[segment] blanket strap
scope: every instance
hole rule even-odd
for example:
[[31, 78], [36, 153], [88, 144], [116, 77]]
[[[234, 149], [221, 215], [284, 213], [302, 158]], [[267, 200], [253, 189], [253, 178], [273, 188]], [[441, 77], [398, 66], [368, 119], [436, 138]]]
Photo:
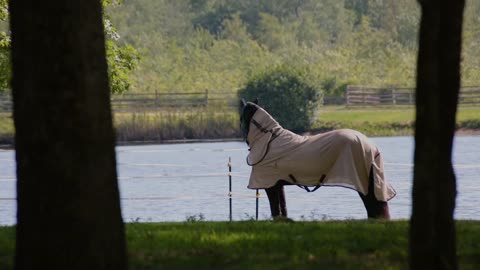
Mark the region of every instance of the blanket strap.
[[[250, 164], [248, 160], [248, 156], [247, 155], [246, 161], [248, 165], [253, 166], [263, 161], [268, 152], [268, 149], [271, 142], [279, 136], [279, 134], [275, 133], [272, 128], [268, 130], [261, 126], [258, 122], [253, 119], [251, 119], [251, 121], [261, 132], [266, 133], [271, 133], [272, 135], [270, 139], [267, 144], [267, 149], [265, 152], [265, 153], [261, 159], [257, 162], [253, 164]], [[249, 151], [251, 150], [250, 148]]]
[[260, 126], [262, 125], [253, 119], [251, 119], [251, 121], [261, 132], [266, 133], [271, 133], [272, 135], [272, 140], [276, 138], [277, 136], [278, 138], [278, 134], [277, 134], [272, 130], [274, 129], [267, 129], [262, 126]]
[[289, 176], [296, 185], [301, 188], [308, 192], [313, 192], [320, 188], [322, 184], [326, 177], [326, 175], [322, 175], [320, 179], [319, 180], [319, 185], [317, 185], [312, 189], [311, 189], [307, 186], [306, 185], [302, 185], [298, 184], [298, 182], [295, 177], [291, 174], [289, 174]]

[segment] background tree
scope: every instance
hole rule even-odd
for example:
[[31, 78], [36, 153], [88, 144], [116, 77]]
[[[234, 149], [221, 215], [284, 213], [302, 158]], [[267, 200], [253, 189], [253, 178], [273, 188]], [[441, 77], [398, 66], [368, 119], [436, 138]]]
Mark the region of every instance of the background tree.
[[[10, 37], [4, 29], [0, 29], [0, 93], [5, 90], [9, 88], [9, 84], [11, 77], [10, 53]], [[0, 0], [0, 22], [4, 22], [4, 21], [8, 20], [7, 0]]]
[[320, 95], [320, 90], [310, 84], [302, 72], [288, 67], [280, 66], [256, 75], [249, 80], [245, 87], [239, 90], [238, 94], [239, 98], [243, 98], [248, 101], [252, 101], [258, 98], [260, 106], [264, 108], [285, 128], [297, 132], [301, 132], [309, 129], [313, 123]]
[[[133, 84], [130, 75], [131, 71], [136, 69], [140, 59], [140, 55], [137, 50], [127, 43], [119, 45], [120, 36], [111, 23], [109, 15], [104, 13], [103, 23], [105, 28], [107, 55], [109, 70], [109, 80], [111, 87], [112, 93], [123, 93], [129, 90]], [[10, 88], [11, 72], [10, 55], [10, 34], [6, 31], [0, 30], [0, 92]], [[9, 14], [7, 7], [7, 0], [0, 0], [0, 23], [8, 21]], [[117, 6], [121, 4], [122, 0], [101, 0], [103, 7], [112, 6]]]
[[17, 173], [17, 214], [15, 266], [17, 270], [26, 269], [126, 269], [126, 256], [124, 230], [121, 214], [117, 182], [114, 138], [109, 100], [110, 100], [101, 5], [99, 0], [55, 0], [44, 2], [33, 0], [9, 0], [11, 15], [13, 79], [12, 90], [14, 104], [15, 142]]
[[102, 0], [102, 5], [103, 22], [106, 38], [106, 46], [108, 70], [109, 82], [112, 93], [123, 93], [129, 90], [133, 83], [130, 77], [130, 72], [136, 69], [140, 59], [140, 55], [134, 47], [127, 43], [119, 46], [120, 35], [111, 23], [110, 16], [106, 13], [103, 10], [109, 6], [121, 4], [122, 0]]
[[[244, 86], [251, 75], [276, 65], [284, 65], [309, 70], [317, 85], [324, 84], [325, 80], [335, 79], [338, 85], [351, 84], [378, 86], [391, 85], [409, 87], [415, 85], [415, 70], [417, 51], [417, 40], [420, 10], [416, 0], [259, 0], [129, 0], [118, 6], [110, 6], [107, 10], [122, 36], [119, 44], [129, 43], [142, 52], [142, 59], [137, 70], [133, 71], [131, 77], [135, 83], [134, 91], [143, 92], [163, 91], [196, 92], [206, 89], [213, 91], [235, 91]], [[478, 55], [480, 30], [478, 18], [480, 1], [467, 1], [466, 15], [464, 52], [468, 55]], [[464, 57], [462, 79], [465, 85], [477, 85], [480, 80], [480, 57]], [[209, 46], [195, 46], [199, 40], [208, 41]]]
[[458, 264], [456, 254], [456, 232], [454, 218], [456, 191], [456, 180], [451, 160], [459, 89], [460, 85], [460, 67], [464, 0], [419, 0], [422, 12], [420, 31], [417, 76], [414, 166], [413, 205], [410, 226], [410, 269], [458, 269]]

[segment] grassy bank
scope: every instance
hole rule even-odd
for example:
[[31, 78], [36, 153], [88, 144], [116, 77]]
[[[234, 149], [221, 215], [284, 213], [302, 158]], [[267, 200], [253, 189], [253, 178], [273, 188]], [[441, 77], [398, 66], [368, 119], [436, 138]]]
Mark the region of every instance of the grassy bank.
[[[239, 127], [238, 112], [230, 108], [212, 108], [176, 108], [162, 110], [118, 112], [114, 113], [114, 124], [118, 143], [141, 142], [162, 142], [170, 140], [207, 139], [218, 139], [241, 138]], [[0, 144], [12, 144], [14, 135], [13, 120], [10, 113], [0, 113]]]
[[[361, 220], [357, 221], [309, 222], [277, 223], [268, 221], [258, 222], [196, 222], [174, 223], [131, 223], [127, 225], [127, 237], [130, 269], [340, 269], [407, 269], [408, 263], [407, 241], [408, 225], [407, 221], [379, 222]], [[460, 269], [477, 269], [480, 264], [480, 221], [457, 221], [457, 241]], [[2, 227], [0, 231], [0, 268], [7, 270], [12, 269], [14, 238], [14, 230], [10, 227]]]
[[206, 108], [188, 108], [186, 109], [171, 109], [158, 111], [144, 112], [123, 112], [115, 113], [114, 118], [114, 123], [117, 135], [117, 140], [121, 142], [136, 141], [157, 141], [191, 139], [208, 139], [231, 138], [236, 138], [240, 137], [238, 113], [230, 109]]
[[[162, 142], [170, 140], [199, 139], [225, 139], [241, 137], [237, 112], [232, 108], [183, 108], [154, 111], [142, 111], [118, 112], [114, 114], [114, 121], [118, 143], [145, 142]], [[318, 121], [313, 125], [314, 132], [318, 132], [341, 128], [350, 128], [358, 130], [369, 136], [390, 136], [413, 135], [414, 113], [414, 107], [399, 106], [386, 108], [361, 107], [329, 106], [319, 109]], [[480, 133], [480, 108], [472, 107], [460, 107], [457, 116], [457, 127], [462, 130]], [[3, 112], [0, 116], [0, 144], [12, 144], [14, 131], [11, 114]]]
[[[313, 128], [321, 131], [342, 128], [350, 128], [358, 130], [370, 136], [390, 136], [413, 135], [413, 129], [415, 117], [415, 108], [411, 106], [409, 107], [402, 106], [385, 108], [363, 107], [328, 106], [330, 107], [324, 107], [320, 110], [318, 119]], [[474, 107], [459, 107], [457, 115], [457, 128], [461, 130], [469, 130], [475, 132], [480, 131], [480, 108]]]
[[14, 131], [14, 127], [12, 115], [11, 113], [4, 113], [0, 112], [0, 144], [11, 144], [13, 143]]

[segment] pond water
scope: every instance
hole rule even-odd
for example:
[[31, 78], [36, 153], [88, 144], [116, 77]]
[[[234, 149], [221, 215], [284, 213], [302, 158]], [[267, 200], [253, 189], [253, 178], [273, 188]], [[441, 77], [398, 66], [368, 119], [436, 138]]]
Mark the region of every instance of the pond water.
[[[244, 161], [248, 152], [245, 142], [225, 142], [221, 143], [205, 143], [129, 146], [120, 146], [116, 148], [123, 219], [127, 222], [136, 221], [142, 222], [183, 221], [189, 219], [222, 221], [229, 219], [228, 174], [228, 159], [232, 159], [232, 204], [233, 220], [243, 220], [255, 218], [256, 192], [246, 188], [250, 169]], [[295, 186], [287, 186], [286, 193], [289, 216], [296, 220], [353, 219], [366, 219], [366, 212], [356, 191], [338, 187], [323, 187], [313, 193], [308, 193]], [[408, 219], [411, 213], [412, 163], [414, 145], [413, 137], [379, 137], [370, 139], [379, 146], [383, 153], [387, 178], [397, 191], [397, 196], [390, 201], [391, 216], [395, 219]], [[480, 175], [480, 136], [460, 136], [455, 138], [454, 151], [454, 164], [457, 177], [458, 194], [455, 219], [480, 219], [480, 183], [478, 179]], [[14, 150], [0, 150], [0, 225], [11, 225], [16, 223], [16, 184]], [[270, 219], [268, 200], [265, 192], [261, 189], [259, 201], [259, 219]]]

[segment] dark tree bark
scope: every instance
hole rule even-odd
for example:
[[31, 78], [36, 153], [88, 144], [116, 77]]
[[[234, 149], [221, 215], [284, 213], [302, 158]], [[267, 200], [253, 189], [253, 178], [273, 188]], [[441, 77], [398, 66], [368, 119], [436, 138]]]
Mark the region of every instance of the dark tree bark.
[[461, 40], [464, 0], [419, 0], [422, 11], [419, 42], [419, 50], [417, 68], [417, 77], [414, 170], [413, 197], [413, 206], [410, 224], [410, 268], [422, 270], [431, 269], [458, 269], [456, 253], [456, 230], [453, 216], [455, 207], [456, 189], [456, 180], [451, 160], [460, 80]]
[[15, 139], [17, 170], [17, 198], [18, 202], [15, 265], [15, 269], [83, 269], [126, 269], [124, 229], [121, 214], [117, 181], [113, 132], [101, 7], [101, 0], [51, 0], [47, 1], [29, 0], [10, 0], [12, 41], [14, 121], [16, 130]]

